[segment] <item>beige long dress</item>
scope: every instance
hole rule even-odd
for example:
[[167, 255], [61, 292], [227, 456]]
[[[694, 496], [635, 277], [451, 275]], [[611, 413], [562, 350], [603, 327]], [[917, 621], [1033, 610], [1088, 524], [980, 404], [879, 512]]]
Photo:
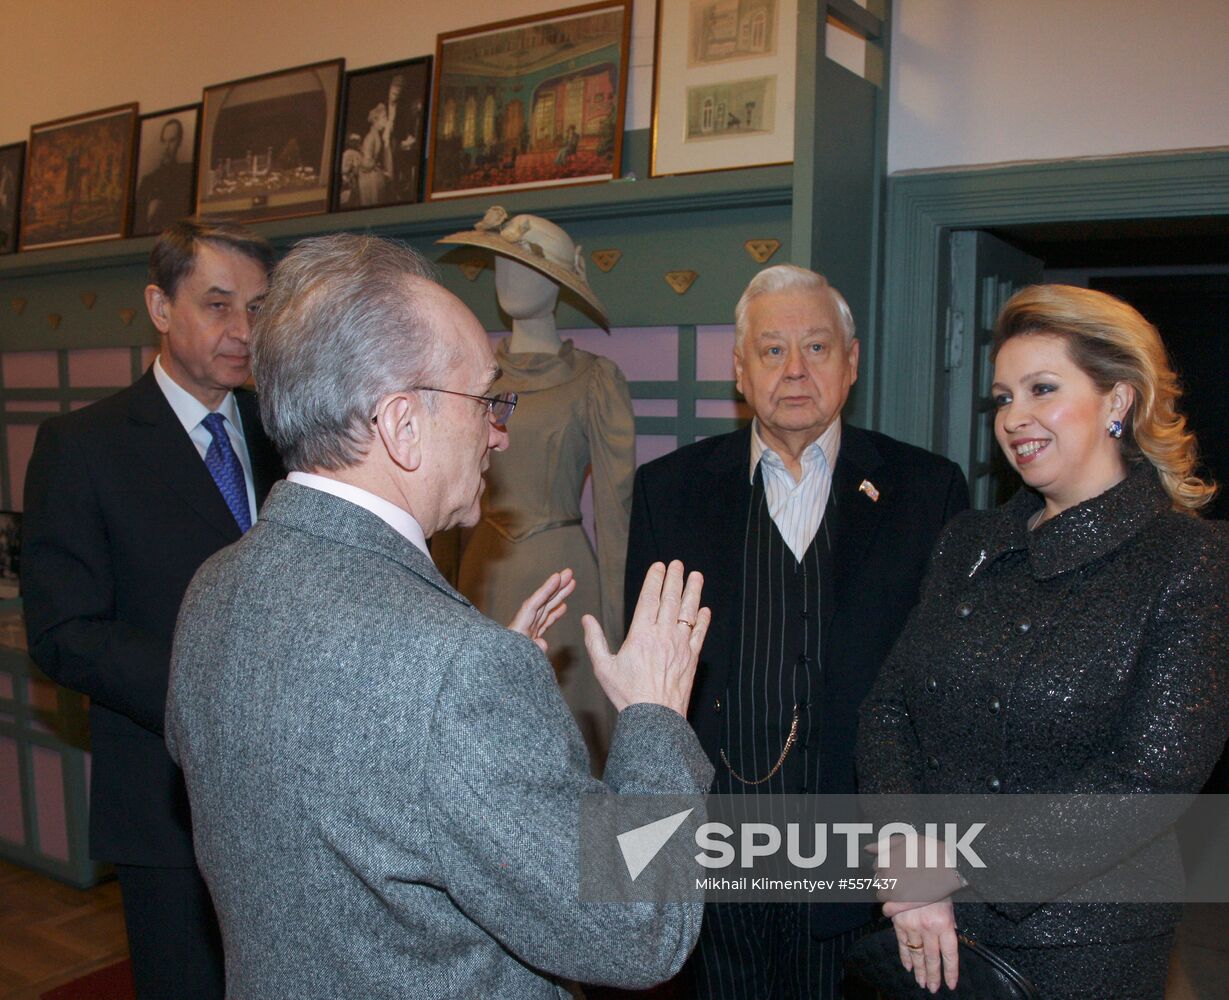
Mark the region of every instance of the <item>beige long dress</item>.
[[[557, 354], [509, 353], [506, 338], [495, 351], [502, 373], [492, 392], [517, 391], [520, 400], [509, 424], [510, 446], [505, 452], [492, 454], [481, 520], [468, 539], [460, 559], [459, 590], [489, 616], [500, 622], [509, 622], [521, 603], [552, 571], [572, 567], [578, 588], [568, 601], [568, 614], [547, 633], [551, 658], [563, 693], [587, 742], [595, 775], [603, 769], [616, 714], [595, 678], [583, 644], [582, 614], [593, 613], [602, 623], [611, 648], [617, 649], [623, 635], [623, 580], [634, 471], [634, 418], [626, 380], [612, 360], [576, 349], [569, 339]], [[581, 493], [591, 467], [597, 547], [596, 556], [581, 522]]]

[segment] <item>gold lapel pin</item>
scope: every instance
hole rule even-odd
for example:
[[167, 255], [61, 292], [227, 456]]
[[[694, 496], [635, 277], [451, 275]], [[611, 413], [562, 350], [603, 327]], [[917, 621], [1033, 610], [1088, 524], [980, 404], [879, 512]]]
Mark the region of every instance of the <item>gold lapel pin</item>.
[[864, 479], [858, 487], [859, 491], [865, 494], [874, 502], [878, 501], [880, 494], [878, 490], [871, 481]]

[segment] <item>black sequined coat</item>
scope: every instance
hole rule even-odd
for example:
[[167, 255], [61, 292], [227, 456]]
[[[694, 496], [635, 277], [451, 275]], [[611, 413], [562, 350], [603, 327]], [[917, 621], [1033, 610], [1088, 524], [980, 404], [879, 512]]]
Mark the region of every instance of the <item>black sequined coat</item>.
[[[1200, 791], [1225, 745], [1229, 728], [1229, 526], [1175, 513], [1151, 466], [1142, 462], [1121, 484], [1029, 531], [1026, 522], [1043, 504], [1039, 495], [1025, 489], [996, 511], [967, 513], [950, 523], [935, 551], [919, 602], [861, 711], [857, 754], [860, 791], [874, 793], [1188, 793]], [[1105, 943], [1164, 934], [1180, 919], [1181, 905], [1052, 904], [958, 904], [958, 923], [988, 943], [1020, 947]], [[1141, 825], [1136, 830], [1090, 831], [1077, 863], [1091, 875], [1142, 847], [1151, 867], [1175, 869], [1180, 864], [1173, 832]]]

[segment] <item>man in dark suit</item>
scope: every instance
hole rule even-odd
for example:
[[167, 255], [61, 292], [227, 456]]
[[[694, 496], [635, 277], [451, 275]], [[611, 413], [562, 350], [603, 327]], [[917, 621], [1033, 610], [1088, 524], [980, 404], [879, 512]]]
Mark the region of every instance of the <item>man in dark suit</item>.
[[233, 223], [211, 225], [182, 221], [164, 232], [152, 252], [145, 304], [160, 336], [160, 353], [147, 373], [129, 388], [81, 410], [42, 423], [26, 476], [23, 596], [30, 655], [57, 682], [89, 695], [93, 759], [90, 812], [91, 856], [116, 864], [138, 997], [222, 997], [222, 958], [215, 916], [194, 859], [187, 797], [181, 773], [169, 757], [162, 739], [173, 628], [191, 576], [207, 557], [242, 536], [282, 466], [261, 428], [254, 395], [239, 389], [249, 377], [249, 326], [266, 292], [273, 251], [263, 239]]
[[[929, 554], [945, 521], [968, 505], [966, 480], [954, 463], [890, 438], [842, 424], [839, 416], [858, 373], [859, 348], [848, 304], [821, 276], [790, 264], [762, 270], [749, 285], [736, 309], [735, 370], [739, 389], [756, 414], [751, 427], [697, 442], [637, 470], [627, 565], [628, 589], [652, 561], [675, 558], [703, 572], [713, 617], [693, 691], [688, 716], [717, 770], [713, 791], [732, 794], [855, 792], [854, 749], [857, 711], [916, 599]], [[700, 997], [838, 997], [842, 953], [873, 915], [869, 905], [710, 904], [692, 970]]]

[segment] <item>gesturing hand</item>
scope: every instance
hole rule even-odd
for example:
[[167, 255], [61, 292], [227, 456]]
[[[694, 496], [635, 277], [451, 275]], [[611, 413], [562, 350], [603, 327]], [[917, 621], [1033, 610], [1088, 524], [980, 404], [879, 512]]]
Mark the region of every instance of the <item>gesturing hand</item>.
[[611, 654], [599, 623], [589, 614], [582, 619], [586, 645], [597, 679], [618, 711], [631, 704], [646, 702], [664, 705], [685, 717], [699, 655], [711, 617], [710, 609], [699, 607], [703, 578], [697, 571], [689, 574], [684, 588], [684, 567], [675, 560], [667, 568], [660, 562], [653, 564], [647, 572], [626, 639], [617, 654]]
[[532, 639], [544, 653], [549, 649], [544, 634], [568, 610], [564, 600], [574, 591], [576, 584], [571, 568], [551, 574], [542, 584], [519, 608], [508, 628]]

